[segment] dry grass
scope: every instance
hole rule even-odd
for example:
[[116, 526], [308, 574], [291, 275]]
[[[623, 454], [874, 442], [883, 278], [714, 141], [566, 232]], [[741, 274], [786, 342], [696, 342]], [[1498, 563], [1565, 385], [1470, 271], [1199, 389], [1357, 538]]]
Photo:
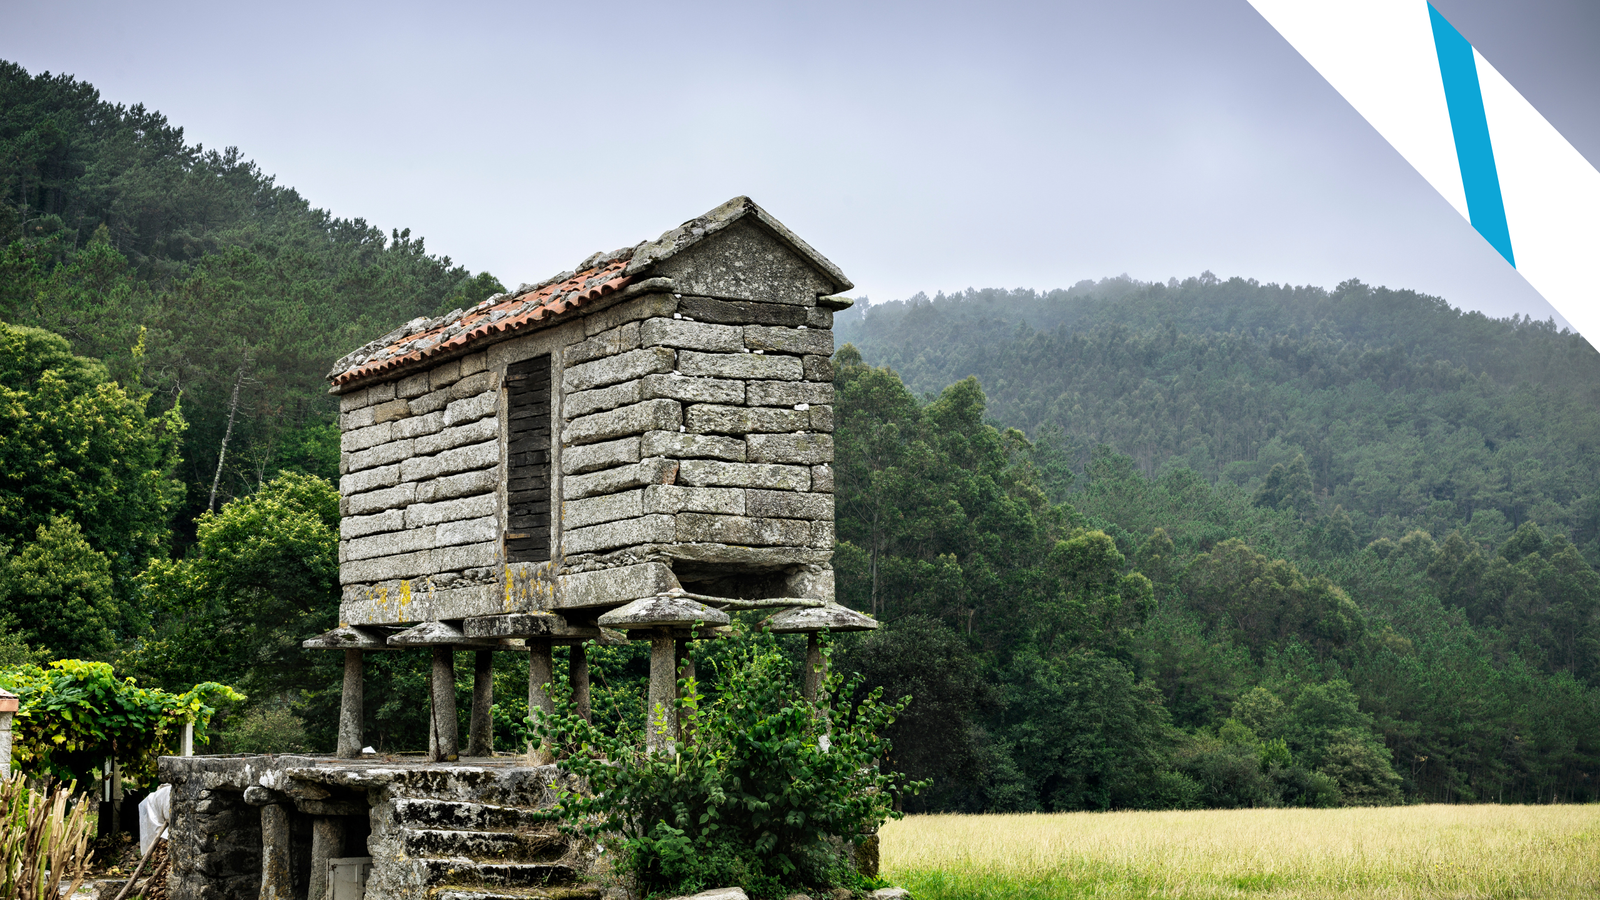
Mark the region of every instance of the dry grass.
[[1373, 809], [1083, 813], [1046, 815], [914, 816], [884, 826], [881, 847], [884, 877], [911, 890], [918, 900], [1026, 900], [1075, 897], [1250, 898], [1600, 898], [1600, 806], [1431, 806]]

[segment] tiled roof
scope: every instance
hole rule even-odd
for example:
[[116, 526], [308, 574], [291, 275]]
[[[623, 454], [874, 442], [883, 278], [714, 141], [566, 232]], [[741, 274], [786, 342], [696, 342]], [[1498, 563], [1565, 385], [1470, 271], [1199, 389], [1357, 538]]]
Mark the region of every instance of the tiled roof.
[[835, 291], [849, 290], [852, 285], [837, 268], [746, 197], [739, 197], [662, 235], [659, 239], [588, 258], [574, 271], [561, 273], [536, 285], [524, 285], [516, 291], [492, 296], [466, 310], [456, 310], [435, 319], [419, 318], [339, 359], [328, 376], [337, 392], [345, 386], [390, 371], [404, 368], [441, 354], [448, 354], [489, 337], [540, 324], [643, 280], [652, 266], [748, 215], [754, 215], [835, 282]]

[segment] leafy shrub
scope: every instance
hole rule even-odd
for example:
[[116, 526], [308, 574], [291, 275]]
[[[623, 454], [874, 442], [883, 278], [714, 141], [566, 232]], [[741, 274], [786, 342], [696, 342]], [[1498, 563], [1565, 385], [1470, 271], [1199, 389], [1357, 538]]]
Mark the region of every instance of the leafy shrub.
[[126, 773], [142, 780], [153, 776], [156, 756], [176, 751], [183, 722], [194, 722], [197, 740], [203, 740], [217, 703], [242, 701], [245, 697], [226, 685], [206, 681], [181, 694], [137, 686], [133, 679], [116, 679], [110, 664], [77, 660], [57, 660], [44, 669], [30, 664], [0, 670], [0, 685], [18, 695], [20, 704], [14, 723], [14, 759], [18, 768], [36, 776], [44, 775], [87, 784], [93, 770], [105, 757], [115, 755]]
[[[878, 763], [891, 748], [880, 734], [907, 703], [883, 704], [880, 691], [871, 692], [858, 704], [804, 701], [794, 686], [790, 664], [768, 641], [735, 649], [714, 664], [717, 695], [707, 699], [695, 678], [683, 680], [679, 709], [681, 732], [688, 736], [673, 753], [647, 753], [640, 729], [624, 728], [613, 737], [579, 719], [570, 704], [559, 698], [555, 715], [535, 718], [534, 730], [587, 789], [561, 792], [557, 807], [545, 815], [569, 832], [621, 841], [618, 867], [645, 893], [691, 893], [709, 887], [741, 883], [754, 897], [780, 897], [790, 888], [824, 888], [856, 880], [843, 853], [898, 813], [893, 810], [895, 795], [924, 787], [878, 771]], [[825, 686], [824, 698], [852, 696], [855, 686], [834, 675]]]
[[305, 723], [289, 709], [279, 706], [267, 706], [247, 710], [227, 723], [219, 735], [220, 746], [216, 752], [233, 753], [296, 753], [309, 751], [310, 747], [306, 734]]

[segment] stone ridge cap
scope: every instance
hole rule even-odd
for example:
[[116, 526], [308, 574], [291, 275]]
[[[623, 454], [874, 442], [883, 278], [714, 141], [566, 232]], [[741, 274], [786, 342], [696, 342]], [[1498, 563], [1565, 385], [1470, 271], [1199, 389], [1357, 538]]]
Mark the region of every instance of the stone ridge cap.
[[467, 309], [457, 309], [435, 318], [418, 317], [339, 359], [327, 375], [336, 392], [358, 380], [405, 367], [447, 351], [459, 351], [481, 339], [562, 316], [587, 303], [622, 290], [649, 274], [653, 267], [749, 215], [834, 282], [833, 294], [851, 289], [853, 285], [836, 266], [745, 195], [739, 196], [648, 241], [616, 250], [592, 254], [573, 270], [565, 271], [537, 283], [522, 285], [515, 291], [496, 294]]

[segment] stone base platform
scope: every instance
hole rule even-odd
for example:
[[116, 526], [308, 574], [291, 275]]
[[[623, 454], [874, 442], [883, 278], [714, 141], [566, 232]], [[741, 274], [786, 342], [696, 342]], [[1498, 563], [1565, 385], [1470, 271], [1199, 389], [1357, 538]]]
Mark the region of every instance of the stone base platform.
[[506, 755], [430, 764], [424, 755], [403, 754], [350, 760], [321, 755], [254, 755], [163, 757], [159, 763], [160, 780], [173, 786], [170, 845], [173, 856], [169, 900], [333, 900], [327, 879], [328, 859], [371, 857], [364, 900], [599, 900], [601, 889], [584, 883], [594, 860], [592, 847], [561, 835], [551, 823], [536, 822], [534, 814], [555, 804], [553, 789], [571, 777], [552, 766], [527, 767], [525, 756]]

